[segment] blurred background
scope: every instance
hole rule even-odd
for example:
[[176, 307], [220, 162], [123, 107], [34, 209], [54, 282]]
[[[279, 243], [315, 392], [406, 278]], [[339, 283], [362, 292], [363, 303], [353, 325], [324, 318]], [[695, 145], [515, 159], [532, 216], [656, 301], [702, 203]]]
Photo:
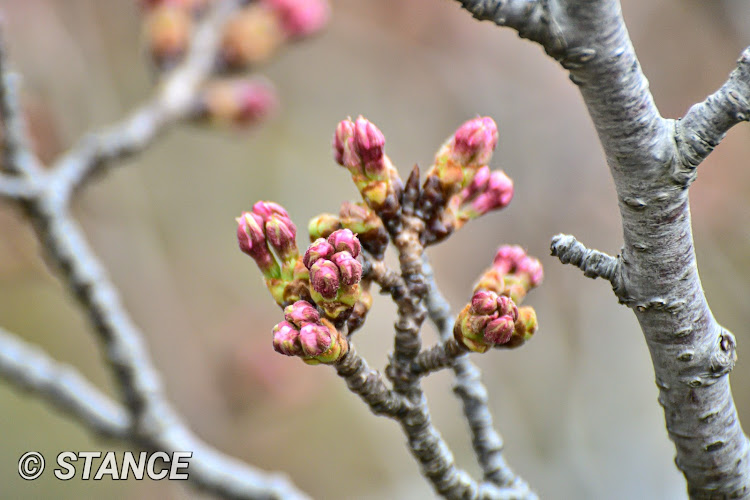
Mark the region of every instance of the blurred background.
[[[455, 2], [444, 0], [333, 0], [333, 18], [322, 36], [288, 48], [261, 71], [276, 84], [282, 106], [275, 117], [247, 133], [187, 125], [171, 130], [142, 155], [129, 160], [88, 188], [74, 208], [146, 339], [170, 397], [197, 434], [220, 449], [264, 469], [283, 471], [312, 497], [331, 499], [433, 498], [433, 492], [407, 450], [398, 424], [372, 415], [328, 367], [310, 367], [272, 352], [269, 331], [280, 318], [253, 262], [237, 250], [234, 217], [260, 198], [284, 204], [301, 229], [314, 214], [337, 211], [340, 201], [358, 198], [347, 172], [334, 164], [329, 146], [336, 123], [347, 116], [365, 115], [385, 132], [388, 154], [404, 174], [415, 162], [426, 169], [437, 147], [462, 122], [478, 114], [493, 116], [500, 128], [500, 141], [491, 167], [504, 169], [516, 182], [515, 200], [507, 209], [472, 222], [430, 253], [442, 290], [457, 309], [468, 300], [472, 284], [502, 243], [519, 243], [544, 262], [546, 281], [525, 300], [539, 313], [540, 332], [524, 349], [472, 357], [483, 370], [497, 424], [505, 438], [507, 460], [546, 499], [685, 499], [685, 483], [673, 463], [674, 449], [667, 437], [647, 348], [632, 312], [618, 304], [607, 282], [585, 279], [580, 272], [548, 256], [550, 236], [565, 231], [590, 246], [616, 255], [622, 240], [614, 190], [594, 131], [578, 93], [562, 69], [536, 46], [506, 30], [472, 20]], [[117, 120], [148, 96], [154, 81], [142, 51], [140, 18], [135, 2], [5, 0], [1, 3], [13, 65], [24, 75], [25, 97], [40, 156], [50, 161], [83, 134]], [[704, 164], [691, 193], [696, 245], [703, 282], [715, 316], [738, 337], [739, 361], [732, 375], [736, 404], [748, 427], [750, 420], [750, 309], [743, 298], [750, 295], [750, 127], [738, 126]], [[750, 38], [750, 8], [743, 1], [631, 0], [624, 5], [625, 19], [662, 115], [676, 118], [723, 83]], [[13, 206], [0, 202], [0, 324], [80, 370], [108, 392], [116, 393], [94, 336], [70, 297], [47, 271], [32, 233]], [[209, 498], [181, 484], [150, 481], [58, 481], [48, 472], [35, 482], [23, 482], [16, 473], [17, 460], [26, 450], [39, 450], [49, 458], [64, 450], [121, 450], [123, 445], [94, 439], [84, 428], [36, 400], [0, 382], [0, 498]], [[460, 466], [477, 473], [461, 411], [446, 371], [425, 381], [433, 419], [453, 449]], [[373, 367], [382, 367], [392, 346], [393, 304], [378, 296], [367, 323], [354, 341]], [[435, 342], [434, 331], [425, 330], [424, 344]]]

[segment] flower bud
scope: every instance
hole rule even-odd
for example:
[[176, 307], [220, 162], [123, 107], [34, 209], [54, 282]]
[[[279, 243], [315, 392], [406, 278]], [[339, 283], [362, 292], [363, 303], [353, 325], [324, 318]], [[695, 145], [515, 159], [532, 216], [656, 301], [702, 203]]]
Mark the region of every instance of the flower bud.
[[382, 259], [388, 244], [389, 238], [382, 221], [375, 212], [364, 204], [358, 204], [349, 202], [345, 202], [341, 204], [340, 213], [340, 222], [342, 227], [350, 230], [357, 235], [362, 247], [372, 254], [377, 259]]
[[280, 259], [287, 261], [297, 258], [298, 252], [296, 242], [296, 227], [289, 218], [276, 214], [272, 214], [267, 220], [265, 224], [266, 236], [267, 240]]
[[478, 315], [486, 315], [494, 313], [497, 309], [498, 305], [498, 296], [495, 292], [483, 290], [474, 293], [471, 302], [471, 313]]
[[472, 168], [477, 168], [488, 163], [496, 146], [498, 138], [498, 131], [494, 120], [488, 117], [478, 117], [464, 123], [456, 132], [453, 139], [453, 154], [457, 162], [465, 167]]
[[530, 256], [526, 256], [518, 262], [516, 272], [520, 274], [524, 274], [528, 277], [530, 288], [538, 286], [543, 279], [543, 269], [539, 260]]
[[510, 316], [514, 322], [518, 319], [518, 309], [516, 305], [513, 300], [509, 297], [503, 295], [497, 296], [497, 308], [499, 316]]
[[156, 64], [162, 68], [174, 65], [185, 53], [189, 44], [193, 29], [193, 23], [190, 11], [181, 6], [164, 2], [147, 11], [144, 29], [144, 34], [150, 55]]
[[356, 258], [359, 254], [361, 250], [360, 242], [355, 234], [350, 229], [341, 229], [333, 232], [327, 239], [328, 243], [333, 247], [336, 252], [348, 252], [351, 256]]
[[353, 137], [355, 133], [355, 124], [349, 119], [340, 122], [337, 126], [335, 131], [333, 144], [334, 148], [334, 158], [337, 163], [350, 169], [355, 168], [359, 165], [359, 158], [354, 154]]
[[500, 273], [506, 274], [513, 271], [520, 260], [521, 259], [526, 256], [525, 250], [521, 247], [517, 245], [503, 245], [498, 248], [493, 261], [493, 267], [497, 269]]
[[317, 310], [307, 301], [300, 300], [291, 305], [287, 306], [284, 310], [285, 320], [300, 328], [307, 323], [316, 323], [320, 321], [320, 316]]
[[320, 259], [329, 259], [335, 252], [334, 247], [323, 238], [319, 238], [310, 245], [306, 251], [303, 258], [303, 263], [306, 268], [309, 269]]
[[309, 36], [321, 30], [328, 20], [329, 16], [329, 8], [328, 3], [324, 0], [263, 0], [263, 3], [267, 5], [274, 10], [279, 19], [281, 25], [287, 38], [294, 39]]
[[286, 321], [283, 321], [276, 325], [273, 330], [273, 345], [275, 350], [280, 353], [289, 356], [299, 356], [303, 354], [302, 347], [300, 343], [300, 333], [293, 324]]
[[484, 331], [484, 340], [489, 344], [494, 345], [505, 344], [510, 340], [514, 330], [514, 320], [509, 316], [502, 316], [489, 322]]
[[538, 328], [538, 324], [536, 314], [532, 307], [525, 306], [519, 308], [519, 315], [514, 326], [514, 332], [511, 338], [507, 344], [498, 347], [511, 348], [519, 347], [532, 338]]
[[256, 214], [249, 212], [243, 212], [241, 216], [235, 219], [238, 223], [237, 234], [239, 245], [241, 250], [253, 258], [263, 274], [268, 278], [280, 276], [280, 268], [268, 249], [262, 227], [263, 220]]
[[310, 279], [312, 288], [326, 299], [334, 299], [338, 292], [340, 284], [340, 277], [338, 268], [331, 260], [319, 259], [310, 267]]
[[208, 84], [202, 92], [200, 96], [194, 112], [194, 117], [199, 120], [209, 121], [217, 125], [245, 127], [256, 124], [272, 114], [278, 106], [275, 91], [269, 82], [261, 79], [251, 79], [237, 78], [216, 80]]
[[470, 206], [466, 211], [465, 218], [472, 219], [485, 214], [491, 210], [504, 208], [508, 205], [513, 196], [513, 182], [503, 171], [493, 171], [486, 184], [471, 202]]
[[268, 61], [283, 43], [286, 37], [284, 29], [280, 22], [278, 14], [272, 9], [257, 2], [246, 6], [230, 18], [223, 31], [220, 52], [220, 62], [227, 70], [239, 70], [251, 65], [256, 65]]
[[340, 274], [341, 282], [344, 285], [349, 286], [359, 282], [362, 275], [362, 265], [348, 252], [339, 252], [333, 255], [330, 260], [337, 266]]
[[365, 168], [365, 173], [368, 177], [380, 179], [385, 173], [385, 164], [383, 161], [385, 138], [382, 132], [373, 124], [361, 116], [355, 121], [354, 147], [362, 162]]
[[322, 325], [313, 323], [308, 323], [300, 329], [299, 335], [300, 343], [305, 355], [311, 357], [319, 356], [325, 352], [330, 348], [334, 341], [333, 335], [328, 328]]
[[335, 231], [341, 228], [341, 221], [335, 215], [327, 213], [323, 213], [311, 219], [308, 224], [308, 230], [310, 237], [311, 243], [319, 238], [326, 238]]

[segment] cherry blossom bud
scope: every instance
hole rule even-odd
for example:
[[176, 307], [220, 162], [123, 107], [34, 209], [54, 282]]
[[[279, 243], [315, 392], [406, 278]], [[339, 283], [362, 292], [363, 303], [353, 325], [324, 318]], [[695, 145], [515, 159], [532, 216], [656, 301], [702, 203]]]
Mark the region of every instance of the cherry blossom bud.
[[300, 329], [299, 336], [300, 343], [305, 355], [311, 357], [319, 356], [329, 350], [334, 341], [334, 337], [328, 328], [320, 324], [308, 323]]
[[280, 270], [278, 264], [270, 252], [266, 243], [265, 236], [262, 228], [263, 220], [257, 215], [250, 212], [243, 212], [241, 216], [235, 220], [238, 222], [237, 235], [240, 248], [243, 252], [249, 255], [254, 259], [261, 271], [267, 278], [279, 276]]
[[507, 206], [513, 197], [513, 182], [503, 171], [494, 171], [491, 174], [485, 187], [471, 203], [472, 218], [485, 214], [491, 210], [503, 208]]
[[360, 159], [354, 154], [353, 137], [355, 133], [355, 124], [349, 119], [340, 122], [337, 126], [335, 131], [333, 144], [334, 148], [334, 157], [337, 163], [350, 169], [357, 167], [359, 165]]
[[519, 308], [519, 315], [514, 326], [514, 332], [511, 338], [506, 344], [498, 346], [504, 348], [515, 348], [524, 344], [531, 339], [538, 329], [538, 325], [536, 313], [532, 307], [525, 306]]
[[285, 320], [301, 328], [305, 323], [316, 323], [320, 321], [320, 316], [317, 310], [307, 301], [300, 300], [291, 305], [287, 306], [284, 310]]
[[265, 227], [266, 237], [268, 242], [279, 257], [283, 260], [297, 259], [298, 251], [296, 243], [296, 227], [289, 218], [278, 214], [273, 214], [266, 220]]
[[333, 262], [323, 259], [318, 259], [310, 268], [310, 279], [312, 288], [326, 299], [334, 299], [338, 292], [340, 284], [340, 277], [338, 268]]
[[185, 53], [189, 44], [193, 29], [193, 23], [190, 11], [182, 7], [165, 2], [150, 9], [146, 14], [144, 32], [149, 53], [156, 64], [161, 67], [167, 67], [175, 64]]
[[308, 224], [308, 230], [311, 242], [316, 240], [319, 238], [326, 238], [335, 231], [341, 228], [341, 222], [339, 218], [332, 214], [327, 213], [323, 213], [311, 219]]
[[362, 275], [362, 265], [348, 252], [338, 252], [332, 256], [330, 260], [337, 266], [340, 274], [341, 282], [344, 285], [349, 286], [359, 282]]
[[[253, 212], [259, 215], [265, 220], [269, 218], [273, 215], [278, 215], [289, 219], [289, 214], [283, 207], [277, 203], [269, 201], [257, 201], [253, 206]], [[296, 227], [294, 227], [293, 231], [296, 231]]]
[[359, 254], [361, 250], [361, 245], [356, 235], [349, 229], [341, 229], [333, 232], [327, 239], [328, 243], [333, 247], [336, 252], [348, 252], [351, 256], [356, 258]]
[[383, 176], [385, 172], [385, 165], [383, 161], [385, 138], [382, 132], [373, 124], [361, 116], [355, 122], [354, 146], [365, 168], [365, 173], [372, 178], [379, 178]]
[[261, 64], [269, 60], [283, 44], [286, 37], [285, 31], [276, 12], [267, 6], [256, 2], [246, 6], [232, 16], [227, 23], [222, 34], [221, 48], [219, 54], [221, 64], [228, 70], [239, 70], [249, 66]]
[[280, 353], [289, 356], [299, 356], [303, 354], [302, 347], [300, 343], [300, 333], [293, 324], [286, 321], [284, 321], [277, 324], [273, 330], [273, 345], [275, 350]]
[[324, 0], [263, 0], [263, 2], [276, 12], [285, 33], [288, 38], [299, 38], [311, 35], [321, 30], [328, 20], [329, 16], [329, 8], [328, 3]]
[[502, 316], [489, 322], [484, 331], [484, 340], [489, 344], [495, 345], [508, 343], [514, 331], [514, 320], [509, 316]]
[[471, 313], [478, 315], [486, 315], [494, 313], [497, 309], [498, 305], [498, 296], [495, 292], [482, 290], [474, 294], [471, 301]]
[[272, 114], [278, 108], [278, 102], [275, 91], [269, 81], [258, 79], [251, 79], [238, 78], [216, 80], [208, 84], [200, 95], [194, 114], [196, 119], [209, 121], [218, 125], [230, 125], [240, 127], [247, 127], [258, 123]]
[[477, 168], [488, 163], [496, 146], [498, 139], [498, 132], [496, 124], [492, 118], [486, 117], [478, 117], [464, 123], [456, 132], [454, 136], [453, 145], [454, 154], [457, 161], [464, 166]]
[[502, 295], [497, 297], [497, 308], [499, 316], [507, 316], [511, 317], [514, 322], [518, 319], [518, 309], [516, 305], [513, 300], [509, 297]]
[[308, 270], [320, 259], [329, 259], [335, 252], [334, 247], [326, 240], [322, 238], [319, 238], [310, 245], [306, 251], [303, 258], [303, 263]]
[[382, 221], [373, 210], [363, 204], [357, 204], [348, 202], [344, 202], [341, 206], [340, 213], [340, 222], [342, 227], [350, 230], [357, 235], [362, 247], [372, 254], [377, 259], [382, 259], [388, 244], [389, 238]]
[[539, 260], [530, 256], [526, 256], [518, 262], [516, 272], [520, 274], [524, 274], [528, 277], [529, 283], [531, 288], [538, 286], [543, 279], [543, 269]]
[[517, 245], [504, 245], [499, 247], [493, 262], [493, 266], [495, 267], [503, 273], [513, 272], [520, 261], [522, 259], [527, 255], [524, 249]]

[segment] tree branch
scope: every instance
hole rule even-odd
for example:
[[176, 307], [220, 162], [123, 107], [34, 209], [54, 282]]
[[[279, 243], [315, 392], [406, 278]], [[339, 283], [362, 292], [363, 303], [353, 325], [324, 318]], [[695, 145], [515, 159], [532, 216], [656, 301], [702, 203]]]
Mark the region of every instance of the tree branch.
[[453, 367], [456, 360], [469, 352], [464, 345], [452, 338], [447, 341], [437, 344], [426, 350], [421, 351], [412, 364], [412, 370], [416, 376], [423, 377], [433, 372], [446, 368]]
[[678, 120], [676, 124], [676, 133], [677, 145], [680, 162], [685, 168], [694, 169], [701, 163], [720, 142], [731, 127], [739, 123], [750, 119], [750, 46], [741, 55], [737, 63], [737, 67], [730, 75], [726, 83], [714, 93], [707, 97], [705, 101], [693, 105], [682, 119]]
[[87, 134], [54, 164], [53, 189], [62, 191], [62, 198], [69, 198], [73, 191], [98, 171], [113, 166], [115, 162], [141, 151], [151, 144], [156, 137], [169, 127], [188, 117], [193, 110], [196, 95], [200, 87], [215, 69], [216, 57], [221, 41], [221, 29], [244, 0], [225, 0], [216, 4], [197, 29], [188, 53], [182, 62], [164, 77], [153, 97], [137, 109], [127, 118], [101, 132]]
[[41, 350], [28, 344], [8, 331], [0, 328], [0, 376], [20, 389], [30, 392], [64, 412], [68, 414], [99, 435], [109, 438], [124, 439], [130, 434], [130, 417], [125, 409], [102, 392], [87, 380], [72, 366], [57, 362]]
[[[452, 366], [455, 376], [453, 391], [462, 400], [463, 411], [470, 429], [473, 449], [486, 480], [503, 487], [510, 487], [525, 491], [527, 499], [537, 499], [536, 495], [529, 487], [523, 479], [516, 475], [508, 465], [502, 455], [504, 444], [501, 435], [495, 430], [492, 415], [488, 405], [488, 392], [481, 379], [481, 372], [471, 361], [468, 356], [456, 357]], [[428, 290], [425, 300], [429, 316], [438, 329], [441, 339], [445, 342], [451, 339], [454, 321], [448, 302], [442, 295], [434, 279], [434, 273], [425, 254], [423, 261], [423, 268]]]
[[[734, 360], [734, 338], [716, 322], [709, 308], [699, 280], [693, 246], [687, 189], [695, 174], [695, 163], [703, 159], [729, 126], [747, 117], [747, 59], [744, 55], [727, 85], [703, 104], [691, 110], [681, 124], [660, 117], [628, 36], [618, 0], [560, 0], [552, 21], [564, 38], [563, 53], [555, 56], [570, 73], [570, 78], [579, 88], [600, 139], [616, 187], [625, 241], [620, 258], [621, 283], [614, 288], [621, 302], [633, 308], [649, 347], [669, 434], [677, 449], [676, 463], [685, 475], [692, 498], [744, 498], [750, 490], [750, 445], [740, 425], [727, 379]], [[591, 272], [617, 276], [601, 268], [612, 269], [612, 262], [597, 255], [598, 264], [581, 262]], [[495, 0], [485, 4], [500, 9], [506, 2]]]
[[602, 278], [610, 282], [617, 295], [622, 291], [621, 260], [599, 251], [589, 249], [570, 235], [559, 234], [553, 237], [551, 244], [551, 255], [558, 257], [563, 264], [571, 264], [582, 270], [585, 276], [593, 279]]

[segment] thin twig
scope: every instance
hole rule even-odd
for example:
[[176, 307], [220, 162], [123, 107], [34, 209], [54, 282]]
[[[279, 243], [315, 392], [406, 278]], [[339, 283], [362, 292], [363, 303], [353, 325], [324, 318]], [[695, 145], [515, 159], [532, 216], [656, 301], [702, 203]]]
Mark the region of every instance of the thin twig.
[[463, 356], [468, 353], [468, 349], [453, 338], [450, 338], [446, 341], [435, 345], [428, 349], [421, 351], [412, 364], [412, 371], [418, 376], [423, 377], [433, 372], [452, 367], [459, 356]]

